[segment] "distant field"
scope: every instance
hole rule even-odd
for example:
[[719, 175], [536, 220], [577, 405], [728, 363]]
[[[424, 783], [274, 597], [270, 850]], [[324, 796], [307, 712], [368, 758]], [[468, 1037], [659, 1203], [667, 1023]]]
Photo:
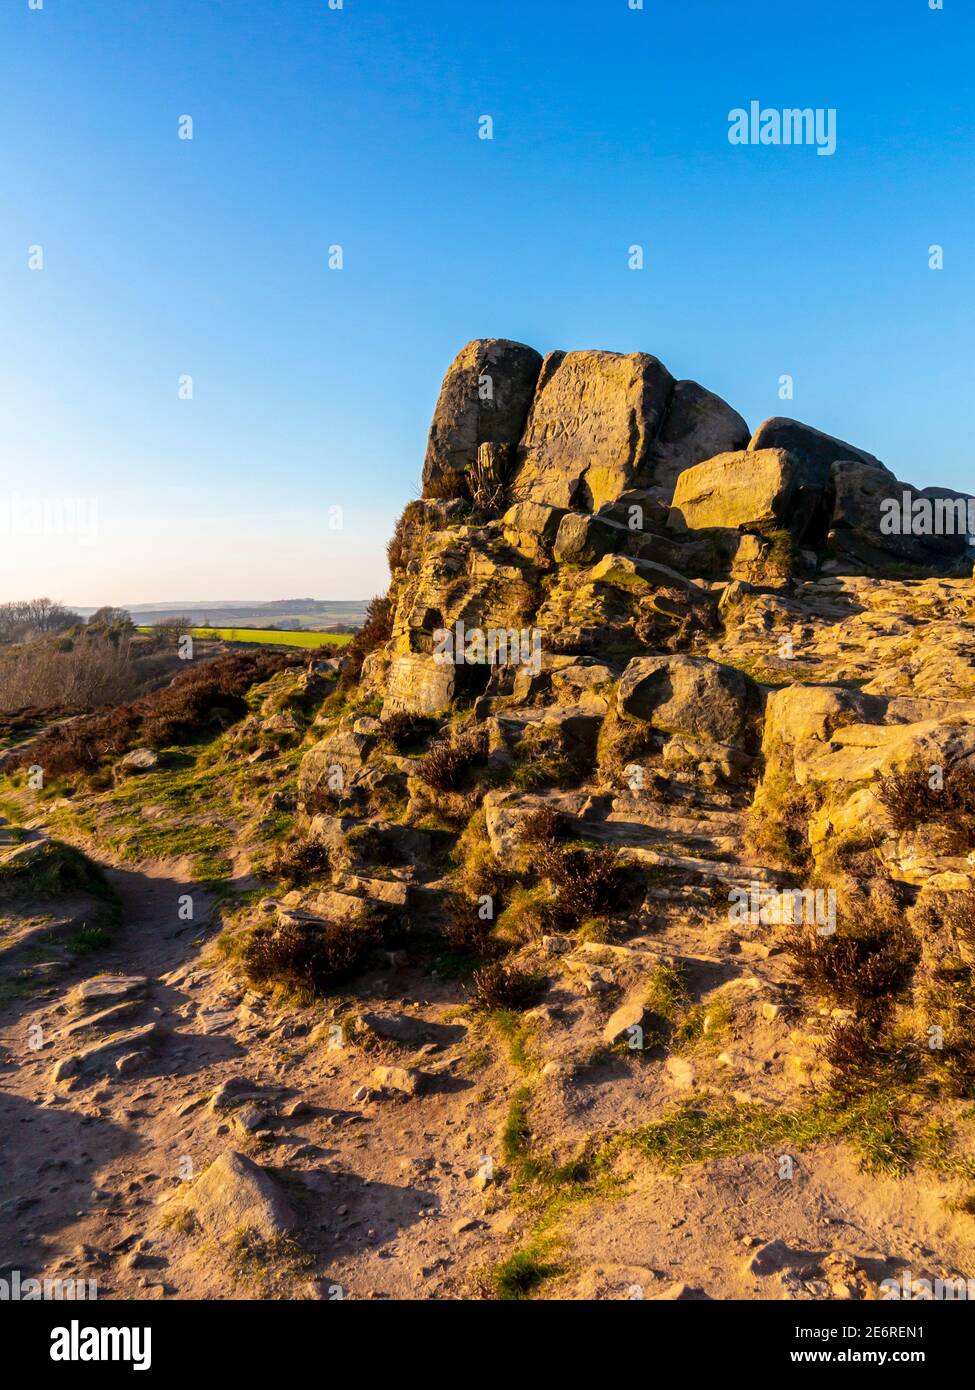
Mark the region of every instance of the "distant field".
[[[213, 627], [194, 627], [188, 629], [189, 634], [198, 638], [213, 638], [232, 643], [245, 643], [265, 645], [279, 645], [313, 649], [329, 646], [341, 647], [351, 642], [351, 634], [333, 634], [305, 631], [291, 631]], [[139, 631], [149, 633], [153, 630], [151, 626], [139, 626]]]

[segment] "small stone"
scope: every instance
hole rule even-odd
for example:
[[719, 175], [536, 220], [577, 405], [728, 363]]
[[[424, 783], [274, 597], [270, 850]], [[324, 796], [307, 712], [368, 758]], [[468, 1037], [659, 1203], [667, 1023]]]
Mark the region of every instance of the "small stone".
[[428, 1079], [428, 1075], [414, 1068], [379, 1066], [372, 1073], [370, 1080], [373, 1087], [381, 1091], [390, 1091], [409, 1096], [416, 1096], [422, 1091]]
[[485, 1223], [475, 1218], [461, 1218], [454, 1222], [451, 1228], [453, 1234], [458, 1235], [483, 1227]]
[[623, 1004], [613, 1013], [603, 1029], [603, 1039], [607, 1046], [612, 1046], [622, 1042], [628, 1045], [635, 1039], [642, 1049], [643, 1035], [646, 1019], [646, 1009], [640, 1000], [632, 1000]]

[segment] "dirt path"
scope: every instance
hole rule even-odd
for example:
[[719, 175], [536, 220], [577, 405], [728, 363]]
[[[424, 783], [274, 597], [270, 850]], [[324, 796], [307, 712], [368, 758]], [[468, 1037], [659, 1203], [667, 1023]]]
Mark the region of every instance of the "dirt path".
[[[36, 1277], [97, 1278], [100, 1297], [232, 1297], [274, 1292], [300, 1296], [429, 1297], [458, 1292], [459, 1253], [474, 1247], [475, 1264], [488, 1263], [503, 1250], [510, 1219], [485, 1217], [483, 1199], [469, 1180], [488, 1135], [480, 1112], [480, 1145], [470, 1129], [476, 1106], [472, 1084], [455, 1074], [457, 1047], [427, 1047], [428, 1092], [418, 1101], [352, 1102], [352, 1096], [378, 1063], [405, 1061], [400, 1047], [364, 1051], [337, 1046], [326, 1025], [322, 1036], [310, 1037], [325, 1011], [274, 1010], [232, 981], [213, 949], [212, 900], [189, 883], [183, 864], [152, 863], [133, 868], [105, 865], [122, 904], [122, 927], [112, 948], [68, 970], [39, 999], [6, 1001], [0, 1009], [0, 1125], [7, 1136], [9, 1160], [0, 1179], [0, 1266]], [[243, 1152], [283, 1178], [297, 1197], [301, 1220], [295, 1236], [306, 1254], [271, 1267], [231, 1266], [205, 1241], [162, 1225], [170, 1198], [228, 1148]], [[122, 1075], [111, 1066], [55, 1084], [51, 1071], [79, 1045], [62, 1031], [76, 1019], [68, 1000], [73, 986], [95, 972], [106, 975], [145, 976], [147, 984], [123, 1022], [129, 1030], [157, 1020], [165, 1031], [148, 1056]], [[457, 995], [403, 971], [397, 978], [363, 980], [360, 995], [433, 1023]], [[260, 1135], [246, 1129], [232, 1111], [213, 1110], [208, 1100], [222, 1085], [243, 1079], [271, 1128]], [[194, 922], [181, 922], [178, 913], [187, 893], [193, 896]], [[34, 1052], [29, 1041], [39, 1025], [44, 1044]], [[472, 1223], [464, 1234], [450, 1228]]]
[[[682, 960], [700, 997], [731, 989], [743, 1002], [727, 1059], [627, 1062], [611, 1055], [586, 1063], [595, 1024], [592, 997], [565, 972], [531, 1021], [532, 1074], [519, 1073], [504, 1047], [468, 1015], [454, 1014], [464, 995], [457, 985], [414, 966], [389, 965], [362, 978], [345, 1004], [276, 1008], [237, 981], [216, 948], [215, 900], [192, 885], [186, 862], [104, 865], [121, 902], [121, 926], [111, 946], [81, 960], [59, 959], [37, 993], [0, 1002], [0, 1121], [8, 1155], [0, 1179], [0, 1275], [97, 1280], [99, 1297], [233, 1298], [258, 1296], [435, 1299], [483, 1296], [487, 1271], [530, 1242], [539, 1210], [522, 1209], [504, 1184], [501, 1136], [519, 1090], [530, 1093], [532, 1131], [567, 1157], [588, 1139], [644, 1123], [711, 1082], [715, 1069], [740, 1071], [738, 1099], [784, 1104], [783, 1062], [793, 1048], [787, 1012], [761, 1010], [785, 988], [781, 963], [758, 942], [728, 941], [724, 916], [664, 899], [651, 931], [616, 949], [609, 963], [618, 981], [647, 978], [657, 960]], [[975, 1268], [972, 1217], [952, 1207], [965, 1185], [925, 1171], [900, 1179], [864, 1175], [843, 1145], [829, 1142], [799, 1154], [786, 1180], [776, 1151], [726, 1158], [673, 1176], [630, 1155], [616, 1165], [614, 1191], [567, 1207], [551, 1227], [551, 1272], [540, 1294], [556, 1298], [823, 1298], [873, 1296], [882, 1277], [965, 1274]], [[248, 1156], [273, 1176], [297, 1217], [286, 1238], [256, 1251], [229, 1230], [220, 1235], [178, 1219], [196, 1178], [228, 1150]], [[85, 1029], [74, 991], [93, 976], [111, 991], [121, 978], [145, 977], [120, 998], [124, 1014]], [[143, 1030], [151, 1037], [110, 1050], [100, 1063], [54, 1081], [54, 1070], [82, 1049]], [[373, 1069], [383, 1065], [422, 1071], [422, 1092], [409, 1098], [374, 1088]], [[335, 1025], [342, 1008], [377, 1019], [404, 1041], [345, 1037]], [[541, 967], [558, 972], [563, 960], [556, 945], [537, 947]], [[485, 1158], [495, 1165], [496, 1181], [484, 1180]]]

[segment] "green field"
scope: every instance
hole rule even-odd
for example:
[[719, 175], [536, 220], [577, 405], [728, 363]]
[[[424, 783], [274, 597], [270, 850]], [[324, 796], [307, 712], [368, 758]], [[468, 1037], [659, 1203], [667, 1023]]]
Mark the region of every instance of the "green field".
[[[206, 627], [193, 627], [186, 630], [191, 636], [203, 639], [210, 638], [232, 643], [244, 643], [266, 645], [279, 645], [315, 649], [327, 646], [341, 647], [352, 641], [349, 634], [333, 634], [305, 631], [287, 631], [240, 628]], [[140, 626], [138, 631], [148, 633], [153, 631], [151, 626]]]

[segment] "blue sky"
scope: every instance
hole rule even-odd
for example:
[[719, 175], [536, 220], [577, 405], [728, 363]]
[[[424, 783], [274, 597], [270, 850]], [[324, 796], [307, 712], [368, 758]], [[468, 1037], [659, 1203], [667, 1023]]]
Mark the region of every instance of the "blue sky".
[[[361, 597], [385, 588], [384, 544], [402, 504], [417, 493], [427, 428], [444, 369], [472, 336], [512, 336], [538, 348], [644, 350], [723, 395], [752, 423], [788, 413], [870, 449], [910, 482], [972, 486], [973, 12], [962, 0], [932, 12], [927, 0], [645, 0], [642, 12], [618, 0], [343, 0], [153, 0], [4, 0], [0, 22], [3, 216], [0, 220], [0, 499], [74, 498], [97, 509], [96, 533], [35, 536], [29, 523], [0, 536], [0, 599], [44, 591], [78, 604], [201, 598]], [[769, 107], [836, 107], [838, 151], [828, 158], [807, 147], [735, 147], [728, 143], [728, 112], [756, 100]], [[627, 248], [645, 246], [645, 270], [628, 270]], [[928, 269], [930, 244], [944, 245], [945, 270]], [[795, 377], [794, 401], [777, 398], [781, 374]], [[44, 270], [28, 269], [28, 246], [43, 246]], [[194, 140], [178, 140], [179, 116], [193, 116]], [[328, 271], [331, 244], [343, 245], [344, 269]], [[478, 139], [478, 117], [493, 117], [494, 140]], [[193, 375], [193, 401], [178, 399], [178, 379]]]

